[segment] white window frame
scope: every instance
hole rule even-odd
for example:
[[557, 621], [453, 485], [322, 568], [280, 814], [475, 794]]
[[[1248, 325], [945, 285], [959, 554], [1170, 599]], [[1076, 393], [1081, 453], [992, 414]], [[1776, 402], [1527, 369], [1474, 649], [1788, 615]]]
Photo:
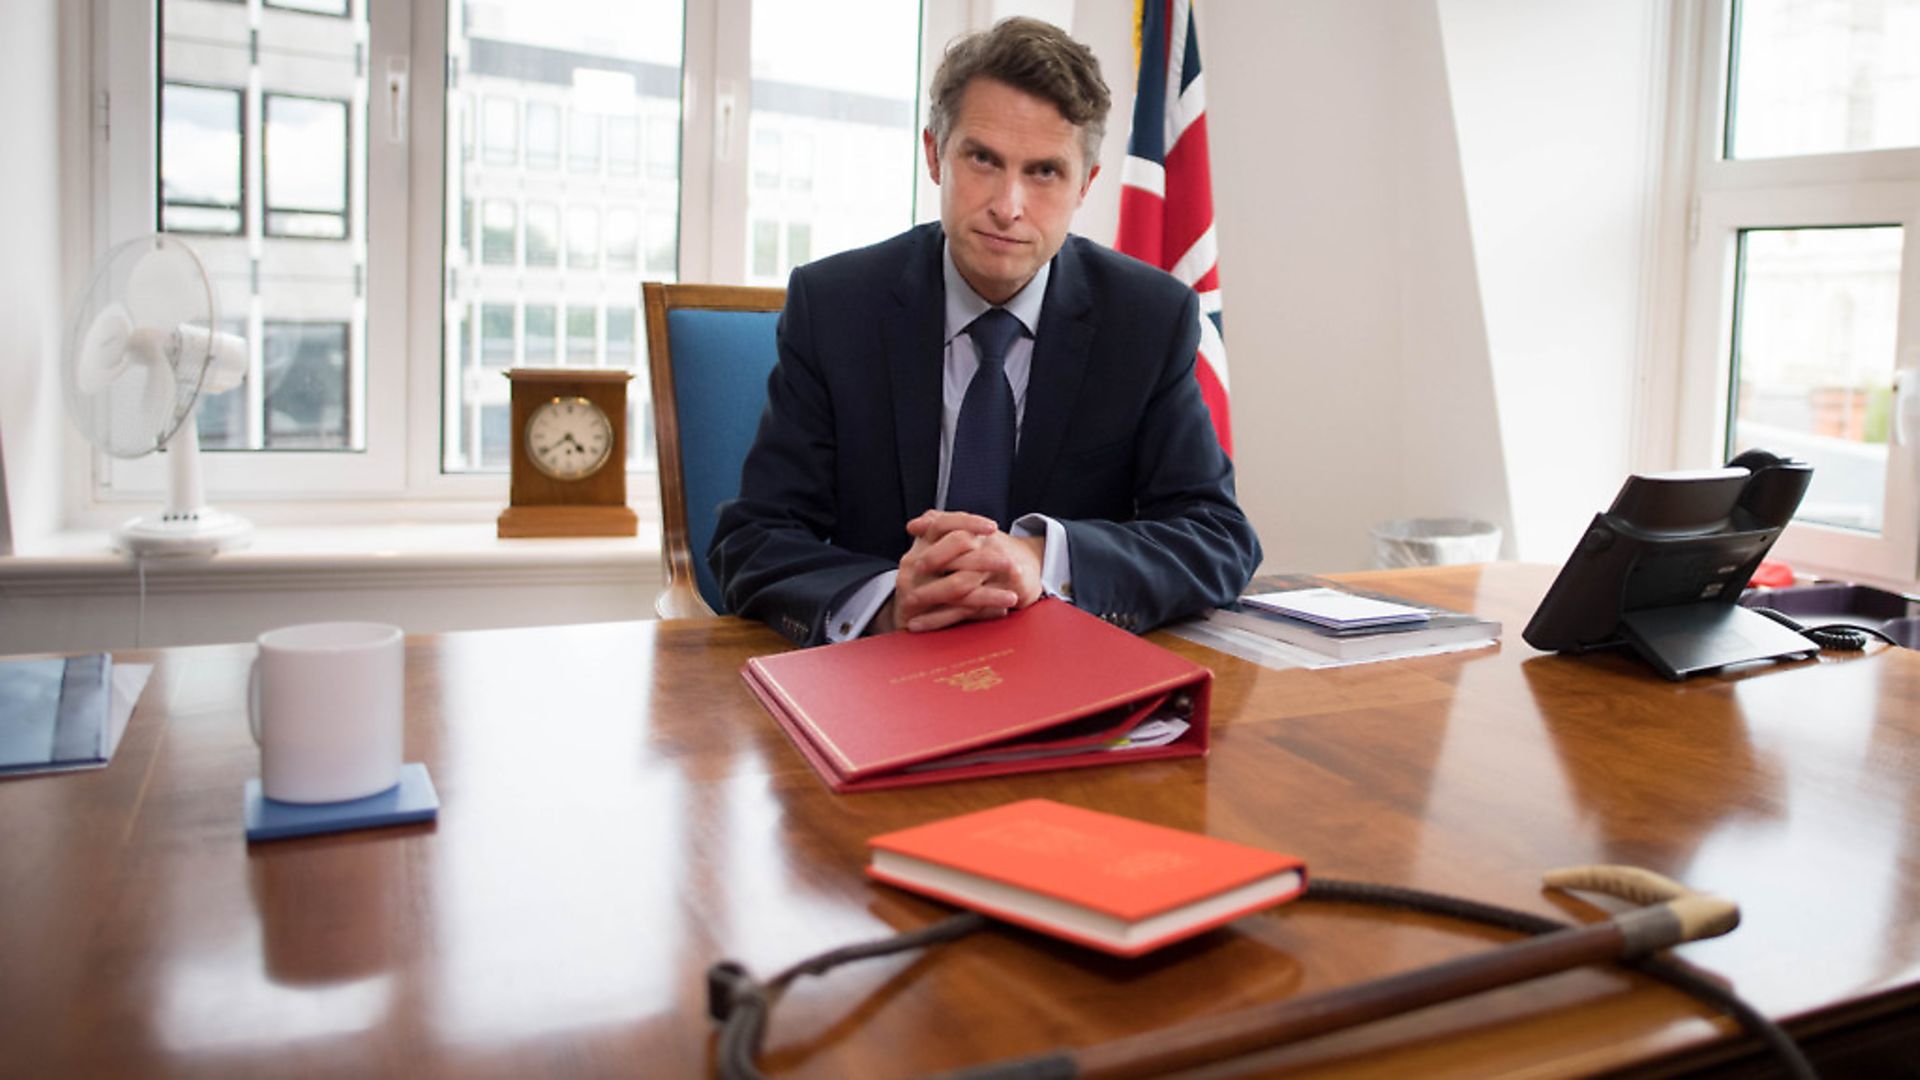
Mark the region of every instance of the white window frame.
[[1742, 229], [1898, 224], [1903, 230], [1899, 325], [1896, 332], [1894, 430], [1889, 447], [1884, 525], [1878, 536], [1798, 520], [1785, 530], [1772, 556], [1826, 574], [1908, 583], [1920, 576], [1920, 226], [1920, 147], [1746, 160], [1722, 160], [1731, 1], [1700, 3], [1696, 61], [1698, 80], [1693, 88], [1694, 132], [1693, 190], [1689, 219], [1685, 327], [1680, 369], [1675, 447], [1678, 462], [1692, 466], [1718, 462], [1726, 445], [1737, 241]]
[[[367, 231], [368, 281], [405, 284], [367, 290], [365, 347], [349, 362], [364, 366], [366, 444], [363, 452], [206, 453], [202, 457], [208, 494], [219, 506], [239, 507], [260, 523], [390, 521], [401, 503], [412, 517], [481, 521], [506, 503], [505, 474], [448, 474], [440, 470], [442, 426], [450, 421], [442, 394], [442, 251], [447, 228], [460, 228], [460, 206], [411, 215], [404, 230], [377, 226], [385, 207], [443, 207], [447, 4], [436, 0], [355, 0], [369, 9], [368, 108], [351, 120], [367, 127], [365, 175], [350, 193], [350, 212], [377, 225]], [[748, 137], [752, 0], [713, 0], [687, 4], [684, 22], [678, 277], [682, 281], [747, 281]], [[157, 219], [154, 140], [158, 103], [157, 0], [92, 0], [74, 64], [87, 72], [97, 109], [91, 127], [92, 217], [77, 255], [89, 263], [116, 243], [154, 230]], [[101, 526], [125, 516], [129, 503], [149, 503], [165, 490], [161, 455], [121, 462], [97, 453], [75, 454], [69, 464], [67, 520], [74, 526]], [[918, 95], [949, 39], [989, 20], [993, 12], [971, 0], [923, 0]], [[629, 500], [645, 519], [657, 520], [657, 482], [650, 466], [629, 471]], [[922, 175], [916, 182], [915, 219], [926, 221], [938, 212], [933, 189]], [[259, 169], [250, 162], [245, 177], [249, 213], [262, 213]], [[400, 116], [390, 115], [389, 73], [405, 76]], [[641, 130], [641, 169], [647, 169], [647, 132]], [[566, 258], [563, 211], [560, 258]], [[561, 170], [569, 149], [563, 133]]]

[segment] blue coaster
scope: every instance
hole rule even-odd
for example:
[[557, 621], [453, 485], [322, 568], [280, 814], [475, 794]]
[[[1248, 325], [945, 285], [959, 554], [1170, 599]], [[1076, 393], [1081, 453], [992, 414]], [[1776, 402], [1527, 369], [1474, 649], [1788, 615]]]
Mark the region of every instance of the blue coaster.
[[399, 782], [393, 787], [365, 798], [332, 803], [304, 804], [277, 801], [263, 797], [259, 778], [246, 782], [243, 817], [248, 841], [262, 841], [435, 820], [439, 806], [437, 794], [423, 763], [407, 763], [401, 769]]

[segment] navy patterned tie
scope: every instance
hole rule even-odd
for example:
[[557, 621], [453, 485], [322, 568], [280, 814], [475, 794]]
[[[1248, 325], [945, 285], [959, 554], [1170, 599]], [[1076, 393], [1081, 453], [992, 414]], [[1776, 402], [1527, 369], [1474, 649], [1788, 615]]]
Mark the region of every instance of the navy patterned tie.
[[1003, 530], [1009, 525], [1008, 497], [1016, 439], [1015, 399], [1005, 371], [1006, 353], [1024, 330], [1016, 317], [1002, 308], [989, 309], [965, 330], [973, 339], [981, 363], [965, 391], [958, 417], [950, 464], [946, 509], [971, 512], [995, 520]]

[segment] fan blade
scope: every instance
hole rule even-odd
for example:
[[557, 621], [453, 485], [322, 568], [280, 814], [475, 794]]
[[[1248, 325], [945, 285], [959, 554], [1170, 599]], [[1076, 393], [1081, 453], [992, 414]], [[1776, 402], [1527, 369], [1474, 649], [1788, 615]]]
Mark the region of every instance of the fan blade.
[[197, 261], [184, 245], [163, 237], [157, 237], [153, 247], [141, 254], [129, 272], [126, 285], [125, 302], [136, 325], [171, 329], [182, 324], [209, 326], [213, 319], [213, 301], [203, 272]]
[[75, 362], [75, 385], [82, 394], [92, 395], [99, 393], [123, 371], [131, 359], [127, 354], [134, 323], [125, 306], [117, 302], [109, 305], [96, 316], [88, 327]]

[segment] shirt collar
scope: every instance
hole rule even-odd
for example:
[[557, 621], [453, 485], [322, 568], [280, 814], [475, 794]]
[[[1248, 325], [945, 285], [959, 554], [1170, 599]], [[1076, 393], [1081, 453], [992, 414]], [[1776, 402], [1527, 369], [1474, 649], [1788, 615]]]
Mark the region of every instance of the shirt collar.
[[[942, 248], [945, 301], [945, 341], [949, 343], [983, 313], [993, 306], [980, 297], [961, 275], [953, 259], [950, 246], [943, 238]], [[1021, 290], [1001, 306], [1018, 318], [1030, 337], [1036, 334], [1051, 269], [1050, 259]]]

